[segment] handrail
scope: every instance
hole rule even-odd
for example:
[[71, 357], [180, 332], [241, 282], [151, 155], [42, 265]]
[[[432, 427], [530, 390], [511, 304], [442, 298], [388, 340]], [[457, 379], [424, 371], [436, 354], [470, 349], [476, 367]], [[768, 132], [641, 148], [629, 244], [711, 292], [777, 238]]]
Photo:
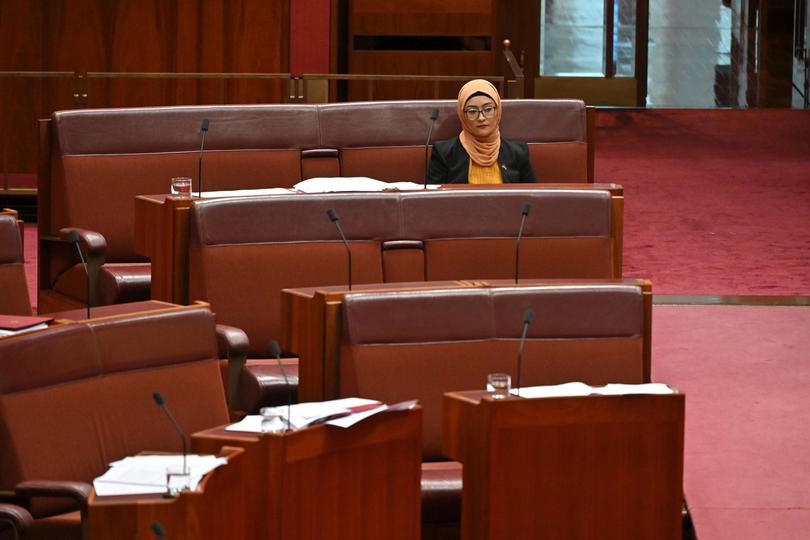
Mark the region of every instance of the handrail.
[[523, 68], [516, 59], [511, 49], [511, 42], [508, 38], [503, 41], [503, 54], [508, 66], [511, 70], [515, 80], [507, 80], [508, 93], [508, 97], [513, 98], [520, 99], [524, 97], [524, 81], [525, 81]]
[[72, 71], [0, 71], [0, 78], [19, 78], [32, 77], [45, 78], [49, 77], [60, 78], [73, 78], [76, 74]]
[[265, 73], [243, 72], [223, 72], [219, 73], [211, 72], [87, 72], [87, 78], [154, 78], [177, 79], [287, 79], [291, 78], [291, 73]]
[[504, 91], [504, 77], [488, 75], [477, 76], [469, 75], [406, 75], [384, 74], [303, 74], [301, 78], [303, 82], [303, 91], [297, 96], [304, 101], [308, 101], [308, 81], [320, 80], [337, 81], [343, 80], [348, 81], [367, 81], [367, 99], [371, 102], [374, 98], [373, 83], [381, 81], [400, 81], [433, 82], [433, 99], [439, 99], [439, 83], [444, 82], [464, 82], [474, 79], [484, 79], [495, 84], [502, 95]]

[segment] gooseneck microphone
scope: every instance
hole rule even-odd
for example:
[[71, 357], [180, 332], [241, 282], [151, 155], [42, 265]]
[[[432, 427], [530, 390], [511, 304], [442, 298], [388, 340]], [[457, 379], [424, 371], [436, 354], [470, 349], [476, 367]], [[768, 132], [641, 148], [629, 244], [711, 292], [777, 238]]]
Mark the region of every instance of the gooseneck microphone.
[[329, 218], [335, 225], [338, 231], [346, 249], [348, 258], [348, 288], [350, 292], [352, 289], [352, 258], [350, 249], [342, 228], [339, 223], [339, 219], [336, 212], [332, 207], [326, 211]]
[[167, 540], [167, 537], [165, 529], [161, 523], [157, 521], [151, 522], [150, 528], [155, 537], [160, 540]]
[[79, 255], [81, 261], [83, 265], [86, 276], [86, 291], [87, 295], [86, 308], [86, 313], [87, 319], [91, 319], [91, 300], [93, 295], [93, 291], [91, 287], [91, 281], [86, 258], [80, 244], [80, 237], [77, 231], [71, 230], [68, 236], [69, 241], [74, 244]]
[[165, 413], [172, 423], [177, 432], [180, 436], [182, 444], [183, 458], [183, 472], [188, 473], [187, 464], [187, 448], [186, 437], [182, 429], [174, 416], [169, 409], [162, 394], [156, 390], [152, 396], [154, 401]]
[[287, 414], [285, 424], [285, 431], [291, 431], [290, 416], [292, 396], [290, 384], [282, 363], [280, 346], [276, 340], [270, 340], [269, 347], [271, 355], [276, 359], [285, 383], [286, 388], [287, 406]]
[[531, 203], [525, 203], [522, 208], [521, 214], [522, 214], [520, 225], [517, 237], [516, 245], [515, 258], [515, 284], [518, 284], [519, 274], [519, 263], [520, 243], [526, 219], [530, 211], [531, 207]]
[[431, 120], [428, 132], [427, 139], [425, 146], [425, 161], [424, 184], [424, 189], [427, 189], [428, 178], [429, 164], [429, 160], [428, 155], [429, 151], [429, 147], [431, 139], [432, 131], [439, 114], [439, 110], [436, 108], [432, 108], [430, 115], [430, 120]]
[[202, 171], [202, 164], [204, 151], [205, 139], [206, 134], [209, 128], [209, 119], [202, 119], [201, 129], [200, 127], [201, 135], [201, 140], [200, 151], [198, 159], [198, 194], [201, 199], [202, 196], [202, 188], [203, 184]]
[[529, 325], [532, 321], [534, 317], [534, 312], [531, 308], [527, 308], [524, 313], [523, 318], [523, 329], [518, 352], [517, 363], [516, 379], [517, 395], [520, 396], [521, 383], [522, 363], [524, 347]]

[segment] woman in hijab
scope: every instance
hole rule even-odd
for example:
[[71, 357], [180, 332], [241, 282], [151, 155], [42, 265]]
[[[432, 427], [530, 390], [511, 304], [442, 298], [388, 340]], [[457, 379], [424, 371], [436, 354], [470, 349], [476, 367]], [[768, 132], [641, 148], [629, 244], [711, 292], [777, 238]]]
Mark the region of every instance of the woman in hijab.
[[529, 157], [528, 147], [526, 143], [501, 138], [499, 128], [501, 113], [501, 101], [497, 89], [488, 81], [477, 79], [468, 82], [461, 89], [458, 96], [457, 113], [462, 125], [462, 132], [454, 139], [436, 142], [433, 146], [428, 176], [430, 183], [448, 184], [453, 183], [488, 184], [530, 182], [537, 182]]

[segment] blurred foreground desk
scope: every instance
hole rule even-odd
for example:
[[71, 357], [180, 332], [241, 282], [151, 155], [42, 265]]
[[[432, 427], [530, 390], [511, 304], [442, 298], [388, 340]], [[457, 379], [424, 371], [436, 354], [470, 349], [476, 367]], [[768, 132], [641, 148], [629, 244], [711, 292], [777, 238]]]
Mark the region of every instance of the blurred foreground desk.
[[214, 470], [205, 477], [196, 491], [182, 493], [174, 498], [165, 498], [161, 495], [138, 495], [99, 497], [92, 494], [88, 504], [87, 523], [87, 540], [148, 539], [155, 538], [150, 528], [153, 522], [158, 521], [163, 525], [168, 538], [172, 540], [221, 540], [227, 538], [240, 539], [244, 537], [245, 507], [243, 484], [245, 471], [244, 449], [235, 447], [218, 447], [213, 453], [228, 458], [228, 464]]
[[681, 539], [684, 394], [562, 397], [550, 398], [493, 400], [480, 391], [445, 393], [443, 437], [445, 455], [463, 463], [462, 539], [591, 539]]
[[244, 538], [275, 540], [322, 540], [341, 539], [364, 540], [418, 540], [420, 533], [421, 408], [411, 410], [378, 414], [346, 429], [323, 425], [286, 433], [257, 434], [227, 431], [221, 427], [193, 434], [191, 446], [195, 452], [206, 453], [223, 445], [244, 447], [246, 517], [248, 526]]

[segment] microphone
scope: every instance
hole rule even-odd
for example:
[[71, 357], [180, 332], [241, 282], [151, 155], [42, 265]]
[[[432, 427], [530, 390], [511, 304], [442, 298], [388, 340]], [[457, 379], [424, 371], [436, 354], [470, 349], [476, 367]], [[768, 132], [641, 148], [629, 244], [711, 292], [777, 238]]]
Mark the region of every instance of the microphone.
[[527, 202], [523, 205], [521, 213], [522, 215], [516, 243], [515, 262], [515, 284], [518, 284], [519, 272], [519, 259], [520, 243], [522, 235], [524, 229], [525, 221], [529, 213], [531, 208], [531, 204]]
[[156, 390], [152, 396], [154, 401], [166, 414], [172, 423], [177, 432], [180, 436], [182, 444], [183, 458], [183, 472], [187, 473], [189, 472], [186, 465], [187, 459], [187, 450], [185, 434], [174, 416], [169, 409], [162, 394]]
[[80, 244], [80, 237], [77, 231], [71, 230], [68, 236], [69, 241], [75, 245], [84, 268], [86, 276], [86, 290], [87, 294], [86, 311], [87, 319], [91, 319], [91, 300], [92, 296], [91, 281], [85, 256]]
[[523, 318], [523, 330], [520, 342], [517, 360], [517, 368], [516, 379], [517, 395], [520, 396], [521, 382], [522, 363], [524, 347], [529, 324], [531, 323], [534, 317], [534, 312], [531, 308], [527, 308], [524, 313]]
[[280, 346], [276, 340], [271, 340], [269, 344], [270, 353], [272, 357], [276, 358], [280, 370], [285, 382], [287, 398], [287, 414], [285, 424], [285, 431], [291, 431], [290, 422], [290, 414], [292, 397], [290, 384], [282, 363]]
[[326, 211], [329, 218], [335, 225], [340, 235], [346, 249], [348, 257], [348, 288], [350, 292], [352, 289], [352, 263], [351, 252], [347, 240], [339, 223], [339, 219], [336, 212], [332, 207]]
[[165, 529], [161, 523], [157, 521], [151, 522], [150, 528], [155, 537], [159, 540], [167, 540], [167, 537]]
[[430, 115], [430, 119], [431, 121], [428, 132], [427, 139], [425, 146], [425, 162], [424, 185], [424, 189], [427, 189], [428, 177], [429, 164], [428, 157], [429, 147], [431, 138], [432, 130], [434, 126], [435, 122], [439, 114], [439, 110], [436, 108], [432, 108]]
[[202, 135], [201, 140], [200, 151], [198, 161], [198, 192], [200, 199], [202, 196], [202, 163], [204, 150], [205, 140], [205, 136], [208, 131], [209, 127], [209, 119], [205, 118], [202, 122], [200, 130]]

